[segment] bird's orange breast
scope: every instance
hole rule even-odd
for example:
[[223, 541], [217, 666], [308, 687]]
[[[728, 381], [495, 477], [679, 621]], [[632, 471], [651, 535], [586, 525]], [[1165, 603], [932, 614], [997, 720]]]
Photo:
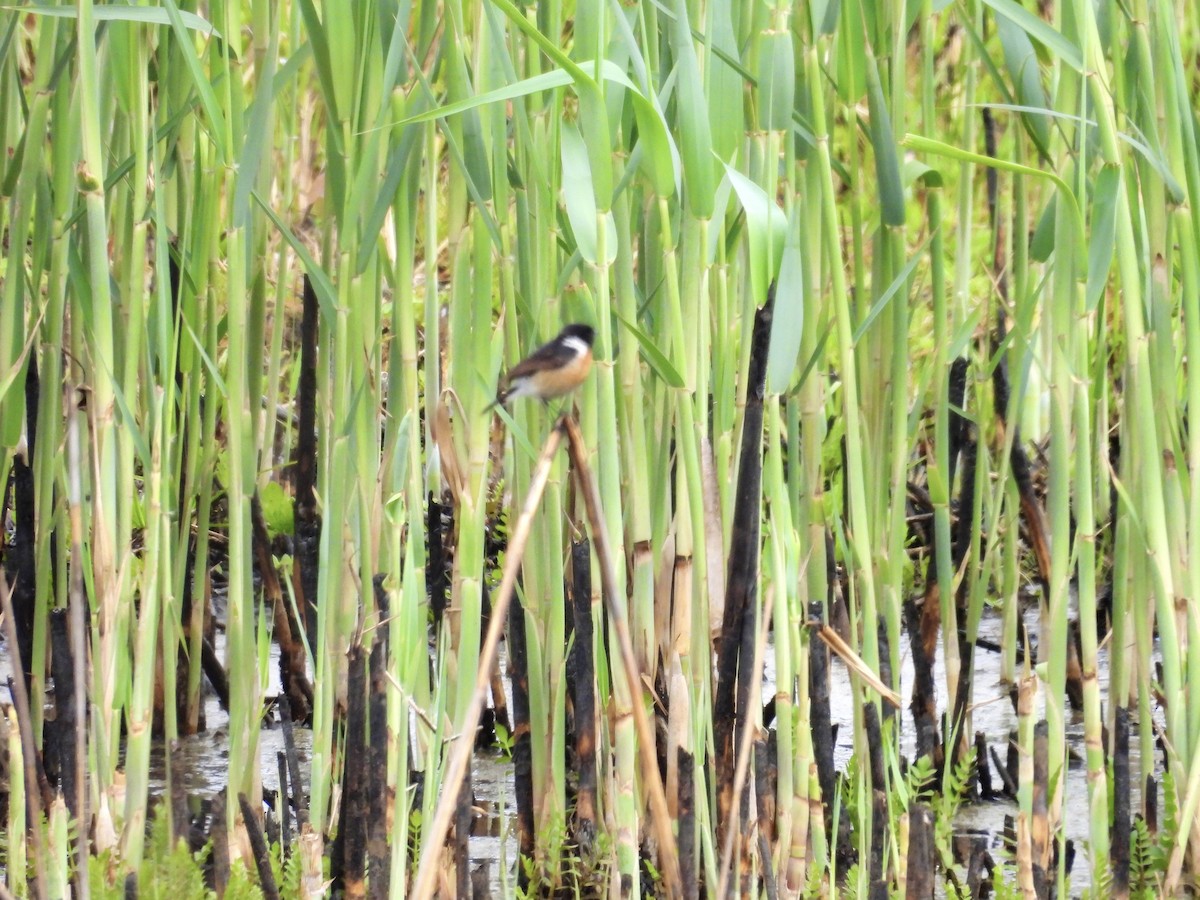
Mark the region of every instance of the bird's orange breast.
[[592, 354], [588, 352], [578, 355], [566, 365], [539, 371], [530, 376], [533, 389], [532, 393], [543, 399], [558, 397], [567, 394], [579, 386], [587, 378], [592, 362]]

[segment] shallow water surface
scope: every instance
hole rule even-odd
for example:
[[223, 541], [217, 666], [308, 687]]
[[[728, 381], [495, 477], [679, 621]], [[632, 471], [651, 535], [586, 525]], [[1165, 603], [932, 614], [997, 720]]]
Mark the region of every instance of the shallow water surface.
[[[478, 811], [470, 842], [473, 869], [483, 866], [493, 891], [499, 896], [512, 896], [515, 879], [516, 846], [513, 771], [511, 761], [496, 753], [476, 753], [471, 777]], [[209, 800], [226, 785], [228, 766], [227, 716], [210, 691], [205, 702], [208, 731], [180, 739], [176, 751], [185, 794]], [[999, 653], [977, 648], [969, 734], [981, 731], [1003, 761], [1006, 757], [1009, 732], [1017, 727], [1017, 718], [1009, 697], [1008, 686], [1001, 681]], [[1088, 817], [1086, 771], [1083, 762], [1083, 717], [1068, 708], [1068, 744], [1075, 759], [1069, 767], [1065, 785], [1063, 817], [1065, 836], [1075, 842], [1077, 852], [1070, 894], [1074, 895], [1088, 883], [1086, 852]], [[1016, 815], [1016, 803], [1006, 799], [963, 804], [955, 821], [957, 834], [983, 838], [994, 859], [1002, 858], [1004, 817]], [[844, 770], [854, 752], [854, 703], [849, 673], [843, 663], [833, 655], [830, 692], [832, 721], [839, 726], [835, 755], [836, 769]], [[259, 747], [260, 769], [264, 790], [278, 790], [278, 754], [284, 750], [283, 729], [276, 724], [261, 729]], [[152, 793], [159, 796], [165, 788], [166, 747], [159, 741], [152, 750]], [[899, 711], [901, 753], [910, 761], [915, 750], [915, 733], [907, 706]], [[294, 732], [304, 783], [308, 786], [312, 731], [297, 727]], [[907, 705], [913, 680], [912, 660], [906, 640], [901, 649], [900, 694]], [[999, 615], [989, 609], [981, 621], [979, 637], [1000, 645], [1002, 625]], [[775, 690], [774, 653], [768, 643], [761, 695], [768, 698]], [[939, 652], [934, 675], [940, 711], [946, 706], [944, 665]], [[272, 648], [269, 695], [278, 691], [278, 648]], [[1102, 701], [1107, 705], [1107, 651], [1100, 649]], [[1032, 635], [1037, 633], [1036, 609], [1026, 612], [1026, 623]], [[1137, 742], [1131, 734], [1131, 770], [1138, 772]], [[1140, 787], [1135, 776], [1131, 806], [1136, 810], [1140, 801]], [[7, 652], [0, 652], [0, 678], [9, 670]], [[218, 637], [218, 654], [223, 656], [223, 636]], [[1001, 779], [993, 772], [993, 785], [999, 788]], [[507, 663], [501, 650], [502, 672]]]

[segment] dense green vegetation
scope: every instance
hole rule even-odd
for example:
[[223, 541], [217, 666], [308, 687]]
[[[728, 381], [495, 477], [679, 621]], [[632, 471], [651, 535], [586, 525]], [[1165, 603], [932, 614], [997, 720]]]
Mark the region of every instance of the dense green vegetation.
[[[316, 879], [342, 803], [366, 795], [345, 769], [386, 726], [385, 757], [372, 763], [374, 845], [364, 882], [375, 897], [451, 888], [457, 854], [443, 842], [464, 768], [491, 660], [484, 609], [515, 596], [525, 651], [528, 717], [511, 738], [529, 764], [526, 872], [535, 886], [674, 893], [679, 886], [855, 896], [904, 889], [919, 867], [967, 876], [949, 848], [955, 808], [971, 795], [975, 639], [985, 614], [1002, 620], [1001, 675], [1013, 688], [1019, 723], [1012, 845], [994, 854], [1000, 893], [1068, 893], [1063, 809], [1087, 810], [1087, 841], [1071, 872], [1095, 893], [1172, 893], [1195, 881], [1200, 843], [1200, 529], [1200, 442], [1190, 442], [1189, 418], [1200, 397], [1200, 168], [1195, 110], [1199, 11], [1163, 0], [884, 0], [599, 2], [163, 0], [161, 7], [79, 3], [0, 9], [0, 470], [9, 484], [6, 583], [31, 700], [8, 716], [8, 889], [54, 897], [83, 853], [95, 855], [96, 890], [146, 866], [186, 888], [198, 874], [160, 829], [147, 845], [151, 747], [202, 729], [202, 649], [220, 620], [228, 685], [229, 782], [218, 822], [243, 891], [254, 876], [237, 796], [261, 809], [260, 743], [272, 637], [288, 629], [312, 680], [306, 874]], [[485, 414], [501, 371], [572, 320], [596, 327], [596, 367], [577, 397], [578, 436], [553, 430], [560, 404]], [[315, 492], [297, 497], [296, 543], [256, 557], [255, 497], [273, 531], [289, 532], [296, 471], [302, 275], [315, 293]], [[810, 677], [840, 630], [853, 674], [854, 759], [834, 783]], [[59, 783], [84, 828], [21, 772], [36, 745], [77, 746], [87, 778]], [[579, 712], [575, 600], [591, 627], [596, 708]], [[70, 656], [86, 674], [86, 727], [65, 732], [66, 681], [52, 665]], [[430, 496], [448, 506], [446, 611], [427, 543]], [[899, 679], [907, 657], [945, 663], [939, 701]], [[1086, 796], [1066, 797], [1069, 726], [1080, 716]], [[596, 728], [589, 809], [580, 809], [580, 717]], [[913, 696], [919, 759], [900, 759], [901, 726]], [[303, 515], [318, 559], [310, 589], [300, 573]], [[909, 842], [928, 809], [937, 823], [925, 858]], [[774, 300], [761, 352], [751, 336], [772, 284]], [[365, 888], [349, 869], [339, 883], [352, 897]], [[776, 694], [761, 697], [768, 656]]]

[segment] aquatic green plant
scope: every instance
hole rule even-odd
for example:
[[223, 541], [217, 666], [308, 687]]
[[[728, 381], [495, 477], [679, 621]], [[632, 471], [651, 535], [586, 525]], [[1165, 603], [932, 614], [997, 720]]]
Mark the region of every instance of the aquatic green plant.
[[[30, 698], [27, 723], [8, 722], [7, 870], [15, 888], [44, 831], [25, 832], [26, 810], [51, 809], [19, 738], [53, 754], [68, 813], [50, 811], [46, 881], [59, 886], [89, 853], [136, 873], [147, 859], [172, 867], [177, 850], [147, 843], [151, 749], [202, 729], [202, 687], [219, 619], [228, 689], [229, 793], [261, 809], [260, 731], [271, 685], [269, 642], [290, 636], [283, 689], [312, 729], [311, 770], [304, 785], [312, 843], [332, 840], [360, 748], [381, 747], [367, 792], [387, 841], [365, 876], [396, 895], [446, 876], [445, 830], [459, 787], [446, 781], [456, 749], [473, 743], [479, 672], [496, 692], [484, 623], [499, 562], [519, 603], [503, 626], [522, 633], [525, 712], [505, 738], [529, 775], [520, 785], [527, 872], [586, 881], [572, 850], [630, 890], [679, 884], [858, 895], [898, 882], [900, 816], [937, 782], [942, 838], [967, 781], [976, 707], [1000, 691], [975, 679], [984, 627], [998, 619], [1001, 675], [1016, 695], [1015, 852], [1000, 873], [1028, 890], [1043, 878], [1067, 892], [1068, 803], [1080, 803], [1090, 885], [1172, 892], [1196, 874], [1200, 674], [1200, 450], [1187, 425], [1200, 400], [1200, 241], [1194, 71], [1200, 13], [1174, 3], [889, 2], [446, 3], [219, 0], [140, 7], [81, 2], [0, 10], [0, 274], [0, 471], [13, 482], [5, 581]], [[500, 373], [570, 321], [595, 327], [596, 366], [575, 399], [484, 414]], [[838, 781], [825, 713], [828, 644], [850, 666], [842, 738], [856, 753]], [[383, 653], [372, 713], [350, 734], [349, 649]], [[273, 591], [260, 580], [278, 565], [256, 532], [259, 509], [279, 532], [294, 493], [294, 544]], [[493, 546], [499, 504], [516, 512], [544, 488], [525, 521], [524, 555]], [[891, 692], [914, 704], [917, 782], [905, 775]], [[570, 642], [590, 643], [595, 706], [576, 713]], [[538, 455], [564, 411], [577, 423], [586, 453]], [[450, 510], [441, 571], [431, 563], [430, 497]], [[1083, 781], [1070, 786], [1071, 702], [1082, 717]], [[1136, 824], [1132, 784], [1150, 813], [1161, 790], [1171, 829]], [[230, 802], [218, 827], [241, 848], [241, 809]], [[903, 684], [909, 654], [925, 668]]]

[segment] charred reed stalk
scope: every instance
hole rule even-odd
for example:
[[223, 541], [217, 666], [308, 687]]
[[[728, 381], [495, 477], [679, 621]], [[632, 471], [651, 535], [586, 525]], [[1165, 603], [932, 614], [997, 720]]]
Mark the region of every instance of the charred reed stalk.
[[750, 670], [755, 635], [757, 586], [759, 570], [759, 536], [761, 513], [763, 403], [766, 376], [767, 350], [771, 327], [774, 293], [773, 287], [765, 305], [756, 312], [750, 356], [751, 361], [733, 520], [733, 546], [730, 556], [724, 614], [717, 654], [714, 705], [714, 733], [721, 828], [717, 835], [723, 838], [727, 829], [738, 830], [745, 815], [745, 801], [732, 795], [736, 745], [743, 730], [754, 725], [746, 708], [755, 673]]
[[[990, 864], [1022, 890], [1072, 893], [1063, 811], [1086, 816], [1090, 884], [1136, 882], [1136, 836], [1156, 827], [1153, 884], [1169, 895], [1196, 881], [1200, 646], [1200, 582], [1200, 365], [1200, 245], [1200, 140], [1194, 116], [1198, 29], [1181, 4], [1058, 3], [1053, 16], [1009, 16], [994, 3], [875, 3], [868, 17], [831, 3], [685, 4], [540, 3], [358, 4], [344, 17], [305, 1], [191, 4], [154, 22], [129, 7], [79, 0], [68, 19], [32, 4], [6, 19], [1, 85], [0, 482], [7, 486], [4, 559], [30, 729], [77, 822], [48, 806], [50, 893], [61, 890], [71, 834], [76, 872], [89, 872], [89, 835], [121, 841], [105, 889], [119, 894], [148, 851], [153, 752], [220, 722], [230, 755], [213, 847], [240, 842], [238, 797], [262, 804], [261, 741], [269, 641], [281, 645], [281, 694], [309, 741], [309, 783], [286, 752], [308, 895], [318, 894], [338, 797], [369, 804], [354, 863], [372, 895], [429, 892], [479, 732], [481, 694], [506, 692], [493, 650], [504, 627], [520, 665], [512, 728], [519, 771], [520, 844], [541, 893], [561, 892], [577, 870], [639, 893], [713, 890], [727, 833], [739, 837], [738, 890], [871, 894], [902, 887], [900, 813], [921, 841], [906, 773], [933, 760], [940, 816], [961, 804], [958, 764], [979, 726], [982, 674], [1019, 687], [1014, 744], [975, 745], [1014, 796], [1012, 857], [990, 859], [968, 840], [944, 870], [952, 892], [983, 887]], [[592, 369], [572, 395], [484, 414], [503, 373], [571, 322], [593, 328]], [[916, 669], [904, 718], [878, 706], [876, 681], [895, 690], [908, 643]], [[542, 485], [523, 560], [491, 591], [497, 558], [520, 555], [517, 508]], [[842, 675], [809, 618], [838, 633], [853, 658], [848, 695], [828, 686]], [[350, 648], [358, 646], [353, 744], [368, 779], [345, 764]], [[578, 436], [542, 470], [537, 449], [566, 411]], [[24, 818], [24, 734], [12, 731], [14, 811]], [[753, 658], [761, 641], [774, 681], [764, 717]], [[1172, 792], [1144, 795], [1141, 825], [1128, 797], [1132, 783]], [[24, 828], [11, 828], [13, 873], [23, 872]], [[754, 319], [775, 283], [771, 327]], [[206, 679], [223, 710], [206, 723]], [[853, 758], [834, 755], [834, 720]], [[271, 577], [290, 552], [290, 578]]]

